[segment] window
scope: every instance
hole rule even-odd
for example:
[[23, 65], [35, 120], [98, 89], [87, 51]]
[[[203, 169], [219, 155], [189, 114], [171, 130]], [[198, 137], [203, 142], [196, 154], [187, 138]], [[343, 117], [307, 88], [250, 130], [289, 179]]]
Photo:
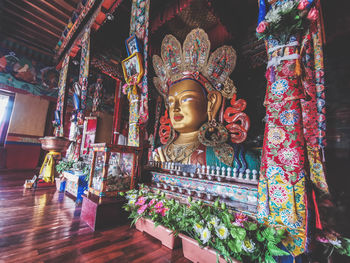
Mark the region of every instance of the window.
[[14, 94], [5, 92], [0, 90], [0, 146], [4, 145], [5, 140], [9, 123], [12, 111], [14, 98]]

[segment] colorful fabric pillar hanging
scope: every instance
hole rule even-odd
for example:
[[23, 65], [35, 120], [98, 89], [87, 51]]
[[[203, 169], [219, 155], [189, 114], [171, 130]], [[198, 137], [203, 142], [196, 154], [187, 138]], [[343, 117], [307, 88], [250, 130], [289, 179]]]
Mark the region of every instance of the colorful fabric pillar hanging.
[[[265, 101], [267, 120], [264, 139], [262, 158], [261, 173], [258, 190], [258, 220], [269, 225], [287, 230], [289, 236], [282, 242], [287, 250], [295, 257], [307, 251], [311, 240], [311, 227], [322, 229], [315, 196], [315, 187], [325, 195], [329, 194], [325, 176], [323, 163], [320, 153], [325, 144], [324, 135], [325, 130], [324, 119], [324, 100], [323, 61], [320, 21], [313, 23], [304, 35], [294, 34], [283, 42], [270, 36], [266, 42], [267, 48], [268, 62], [266, 74], [267, 86]], [[279, 5], [284, 1], [276, 1], [271, 5]], [[310, 187], [308, 182], [312, 182], [314, 187]]]
[[305, 97], [301, 82], [294, 69], [299, 58], [300, 37], [292, 36], [287, 43], [282, 43], [277, 40], [270, 38], [267, 42], [268, 57], [269, 61], [266, 76], [268, 81], [265, 101], [267, 120], [265, 128], [260, 181], [259, 180], [258, 220], [270, 225], [286, 229], [289, 233], [288, 237], [284, 242], [285, 247], [295, 256], [303, 253], [307, 248], [307, 215], [306, 168], [306, 161], [301, 102]]
[[101, 75], [99, 75], [96, 82], [95, 88], [94, 95], [93, 99], [92, 112], [95, 112], [99, 110], [101, 102], [102, 96], [103, 80]]
[[89, 70], [90, 48], [90, 28], [89, 28], [87, 29], [86, 29], [82, 37], [81, 57], [80, 66], [79, 79], [79, 83], [81, 87], [81, 104], [80, 119], [78, 115], [78, 122], [79, 124], [83, 124], [85, 111], [86, 110], [87, 102], [87, 96], [88, 80]]
[[[81, 44], [82, 42], [81, 53], [80, 69], [79, 76], [79, 84], [81, 88], [81, 108], [78, 114], [78, 124], [83, 126], [84, 119], [87, 103], [87, 96], [88, 80], [89, 70], [90, 48], [90, 27], [87, 27], [82, 37]], [[80, 133], [77, 137], [75, 151], [74, 155], [73, 160], [78, 160], [80, 156], [80, 151], [82, 140], [82, 134]]]
[[64, 107], [66, 82], [68, 69], [69, 61], [69, 54], [67, 53], [64, 58], [62, 65], [62, 67], [60, 73], [58, 87], [58, 96], [57, 100], [56, 111], [60, 113], [60, 122], [59, 126], [55, 128], [54, 135], [56, 136], [63, 137], [64, 135]]
[[130, 97], [130, 105], [129, 128], [128, 145], [133, 146], [139, 146], [139, 123], [142, 124], [146, 123], [148, 119], [148, 85], [147, 81], [148, 61], [148, 38], [149, 16], [149, 12], [150, 0], [132, 0], [132, 7], [130, 25], [130, 35], [135, 34], [138, 39], [143, 45], [144, 74], [140, 84], [140, 95], [134, 95]]

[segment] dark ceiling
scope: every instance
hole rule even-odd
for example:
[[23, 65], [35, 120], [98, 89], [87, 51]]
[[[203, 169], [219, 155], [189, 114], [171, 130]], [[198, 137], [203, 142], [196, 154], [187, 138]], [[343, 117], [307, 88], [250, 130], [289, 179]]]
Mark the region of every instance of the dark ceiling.
[[80, 0], [1, 0], [0, 3], [0, 32], [3, 36], [12, 40], [17, 41], [28, 46], [29, 48], [46, 53], [48, 55], [53, 55], [53, 51], [74, 10], [75, 10]]

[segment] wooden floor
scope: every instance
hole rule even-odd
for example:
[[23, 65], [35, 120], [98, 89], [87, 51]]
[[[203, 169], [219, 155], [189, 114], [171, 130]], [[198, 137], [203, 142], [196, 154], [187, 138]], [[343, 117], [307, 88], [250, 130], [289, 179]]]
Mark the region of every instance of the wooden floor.
[[54, 189], [33, 191], [23, 189], [24, 180], [33, 177], [33, 172], [0, 172], [0, 262], [104, 262], [175, 262], [179, 263], [190, 262], [184, 258], [181, 249], [173, 251], [161, 245], [159, 241], [126, 225], [111, 229], [93, 232], [80, 218], [80, 206], [76, 206], [72, 199], [58, 192]]

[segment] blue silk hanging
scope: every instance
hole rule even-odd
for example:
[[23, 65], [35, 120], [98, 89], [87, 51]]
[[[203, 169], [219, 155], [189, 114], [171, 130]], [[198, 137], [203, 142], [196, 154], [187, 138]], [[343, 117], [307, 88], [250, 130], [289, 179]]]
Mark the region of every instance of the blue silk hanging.
[[259, 5], [259, 10], [258, 25], [265, 19], [266, 13], [266, 7], [265, 0], [260, 0]]

